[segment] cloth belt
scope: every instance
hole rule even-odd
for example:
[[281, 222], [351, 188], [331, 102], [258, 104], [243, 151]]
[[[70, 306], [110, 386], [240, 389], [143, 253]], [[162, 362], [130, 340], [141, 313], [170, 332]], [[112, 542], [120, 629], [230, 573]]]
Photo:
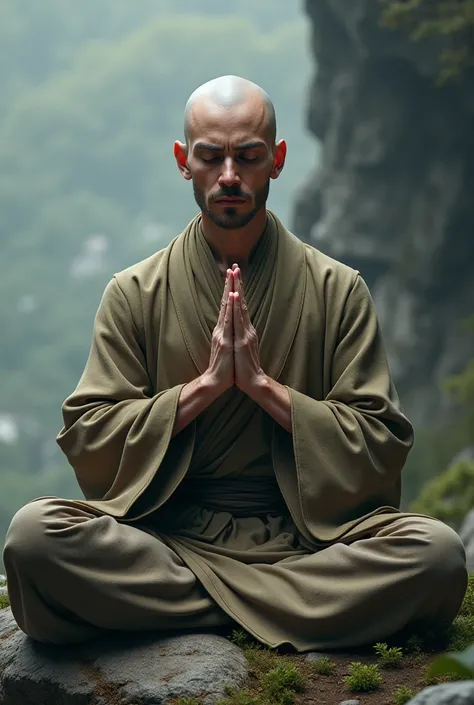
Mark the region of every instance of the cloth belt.
[[184, 479], [171, 499], [188, 504], [192, 504], [219, 511], [227, 511], [236, 516], [253, 516], [267, 513], [280, 515], [288, 512], [285, 502], [275, 478], [270, 476], [231, 478], [214, 478]]

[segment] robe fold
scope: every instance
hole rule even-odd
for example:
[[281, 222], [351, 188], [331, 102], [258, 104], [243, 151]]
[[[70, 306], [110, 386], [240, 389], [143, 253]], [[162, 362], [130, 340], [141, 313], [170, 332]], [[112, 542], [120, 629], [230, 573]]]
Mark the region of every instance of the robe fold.
[[[171, 437], [182, 387], [205, 371], [208, 366], [212, 332], [216, 324], [225, 283], [203, 234], [200, 215], [163, 250], [115, 275], [107, 285], [96, 315], [90, 354], [77, 388], [63, 404], [64, 426], [56, 439], [73, 468], [85, 499], [70, 501], [153, 532], [174, 549], [219, 605], [249, 631], [266, 643], [299, 642], [288, 635], [288, 624], [279, 627], [271, 620], [269, 609], [277, 599], [268, 566], [321, 550], [337, 542], [352, 542], [404, 515], [399, 511], [401, 471], [413, 441], [413, 427], [403, 414], [390, 374], [373, 302], [360, 273], [301, 242], [269, 211], [267, 226], [252, 255], [243, 283], [250, 316], [259, 338], [261, 366], [265, 373], [287, 387], [290, 395], [292, 430], [290, 434], [237, 387], [226, 391], [181, 432]], [[298, 580], [312, 580], [300, 574], [287, 592], [294, 612], [304, 619], [304, 600], [299, 607]]]

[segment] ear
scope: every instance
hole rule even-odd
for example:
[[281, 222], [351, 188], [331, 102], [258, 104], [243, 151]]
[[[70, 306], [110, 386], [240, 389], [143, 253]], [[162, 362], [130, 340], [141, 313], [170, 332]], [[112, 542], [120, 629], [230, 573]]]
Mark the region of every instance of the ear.
[[175, 141], [173, 150], [175, 158], [177, 163], [178, 168], [183, 176], [186, 180], [190, 180], [192, 178], [191, 173], [188, 167], [187, 160], [187, 145], [178, 141]]
[[285, 140], [281, 140], [275, 144], [274, 160], [271, 175], [271, 179], [277, 179], [279, 176], [284, 166], [287, 150], [287, 146]]

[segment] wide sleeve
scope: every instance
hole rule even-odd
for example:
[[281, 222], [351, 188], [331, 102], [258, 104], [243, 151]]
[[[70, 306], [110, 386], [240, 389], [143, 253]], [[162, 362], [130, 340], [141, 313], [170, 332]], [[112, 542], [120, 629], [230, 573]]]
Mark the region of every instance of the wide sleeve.
[[291, 403], [293, 449], [297, 474], [299, 500], [305, 523], [313, 535], [334, 536], [337, 531], [368, 514], [379, 511], [385, 505], [398, 507], [401, 472], [413, 441], [413, 428], [402, 412], [390, 374], [375, 308], [367, 286], [358, 273], [341, 311], [332, 310], [328, 301], [327, 319], [331, 328], [326, 336], [331, 348], [331, 365], [326, 387], [329, 391], [322, 401], [289, 387]]
[[115, 276], [106, 287], [94, 321], [92, 344], [86, 366], [76, 389], [65, 401], [62, 408], [64, 425], [56, 439], [74, 470], [80, 487], [87, 500], [100, 500], [119, 499], [123, 512], [150, 482], [164, 457], [170, 442], [180, 393], [184, 384], [153, 394], [148, 373], [142, 340], [128, 302]]

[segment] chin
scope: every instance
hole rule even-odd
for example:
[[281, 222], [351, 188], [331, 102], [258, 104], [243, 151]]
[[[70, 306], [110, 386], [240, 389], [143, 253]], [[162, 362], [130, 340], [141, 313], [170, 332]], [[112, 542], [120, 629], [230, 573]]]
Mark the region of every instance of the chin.
[[229, 207], [230, 208], [225, 208], [223, 212], [218, 214], [214, 213], [209, 213], [211, 220], [222, 229], [231, 230], [239, 229], [245, 227], [255, 217], [255, 212], [252, 210], [246, 213], [239, 212], [237, 208]]

